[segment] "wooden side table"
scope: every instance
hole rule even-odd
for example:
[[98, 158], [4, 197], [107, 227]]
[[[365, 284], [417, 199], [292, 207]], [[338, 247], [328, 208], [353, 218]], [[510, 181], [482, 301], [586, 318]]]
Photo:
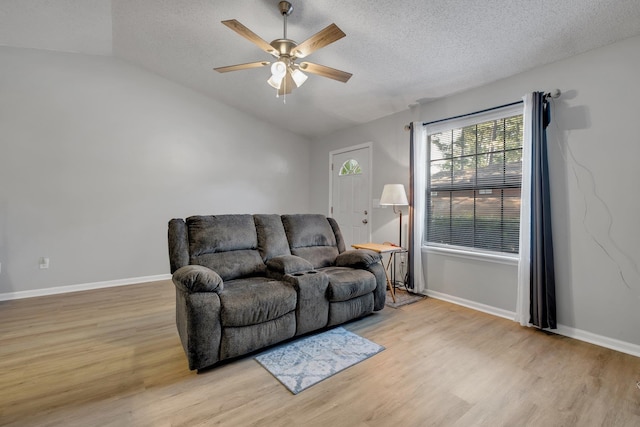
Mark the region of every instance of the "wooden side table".
[[[373, 243], [363, 243], [359, 244], [352, 244], [352, 247], [356, 249], [366, 249], [371, 250], [375, 252], [383, 254], [387, 253], [391, 255], [395, 252], [405, 251], [402, 247], [390, 245], [381, 244]], [[388, 288], [392, 297], [393, 302], [396, 302], [395, 289], [393, 285], [390, 280], [388, 273], [389, 266], [391, 263], [391, 256], [386, 268], [385, 269], [384, 264], [381, 260], [384, 269]]]

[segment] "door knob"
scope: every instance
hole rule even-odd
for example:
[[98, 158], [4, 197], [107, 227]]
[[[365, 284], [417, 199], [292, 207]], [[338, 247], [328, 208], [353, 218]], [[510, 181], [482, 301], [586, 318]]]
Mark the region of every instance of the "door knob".
[[364, 224], [367, 224], [368, 222], [368, 221], [366, 218], [362, 220], [363, 225]]

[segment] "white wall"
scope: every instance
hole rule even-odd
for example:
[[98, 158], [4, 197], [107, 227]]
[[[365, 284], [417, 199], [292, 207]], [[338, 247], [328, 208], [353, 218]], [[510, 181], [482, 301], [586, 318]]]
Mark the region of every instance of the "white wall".
[[[309, 212], [309, 141], [259, 121], [176, 84], [113, 58], [0, 47], [0, 274], [0, 294], [164, 274], [169, 272], [166, 236], [168, 219], [196, 214]], [[50, 258], [50, 269], [40, 270], [37, 261], [42, 255]]]
[[[577, 330], [616, 342], [640, 346], [640, 275], [638, 268], [640, 261], [640, 228], [637, 221], [640, 210], [640, 199], [635, 197], [640, 179], [640, 128], [638, 124], [638, 100], [640, 96], [640, 37], [635, 37], [472, 90], [432, 102], [407, 111], [313, 141], [312, 158], [326, 159], [330, 150], [369, 141], [374, 141], [374, 198], [387, 182], [409, 183], [408, 161], [409, 135], [401, 129], [412, 120], [428, 121], [471, 112], [519, 100], [527, 92], [560, 88], [563, 96], [554, 102], [554, 121], [549, 130], [549, 141], [557, 283], [558, 319], [565, 333]], [[516, 267], [507, 265], [487, 264], [478, 261], [429, 254], [425, 256], [427, 286], [429, 290], [463, 300], [487, 305], [500, 310], [515, 311]], [[328, 179], [325, 160], [313, 164], [311, 173], [312, 193], [317, 197], [310, 203], [313, 210], [326, 209]], [[373, 210], [374, 241], [393, 238], [395, 228], [386, 226], [393, 218], [386, 212]]]

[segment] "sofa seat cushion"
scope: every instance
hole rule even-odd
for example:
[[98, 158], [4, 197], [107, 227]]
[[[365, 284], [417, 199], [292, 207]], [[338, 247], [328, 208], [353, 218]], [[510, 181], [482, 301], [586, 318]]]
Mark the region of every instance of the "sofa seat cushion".
[[224, 283], [224, 290], [219, 294], [221, 305], [221, 322], [224, 327], [236, 327], [253, 325], [273, 320], [295, 310], [297, 298], [295, 289], [290, 285], [283, 282], [270, 280], [263, 278], [247, 278], [228, 281]]
[[376, 287], [376, 279], [374, 275], [367, 270], [354, 269], [346, 267], [327, 267], [318, 270], [327, 274], [329, 281], [327, 296], [330, 302], [337, 302], [350, 300], [372, 292]]

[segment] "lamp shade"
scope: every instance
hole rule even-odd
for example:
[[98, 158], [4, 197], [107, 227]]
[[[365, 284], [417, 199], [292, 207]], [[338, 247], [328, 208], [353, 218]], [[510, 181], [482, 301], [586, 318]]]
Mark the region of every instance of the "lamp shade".
[[408, 201], [405, 190], [404, 185], [400, 184], [385, 184], [383, 190], [379, 204], [382, 205], [408, 205]]

